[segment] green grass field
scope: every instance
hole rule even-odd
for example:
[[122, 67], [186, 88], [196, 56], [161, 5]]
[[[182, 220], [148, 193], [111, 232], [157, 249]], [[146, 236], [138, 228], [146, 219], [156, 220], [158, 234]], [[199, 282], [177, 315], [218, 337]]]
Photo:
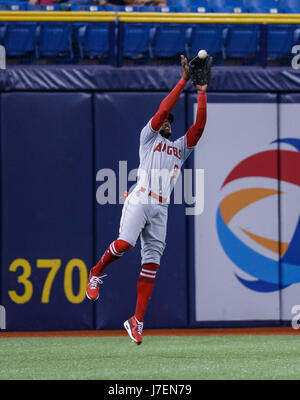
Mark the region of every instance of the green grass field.
[[45, 338], [0, 338], [0, 380], [161, 380], [233, 380], [238, 379], [277, 380], [300, 379], [300, 337], [296, 335], [256, 336], [201, 336], [197, 337], [155, 336], [145, 336], [142, 346], [135, 346], [127, 337]]

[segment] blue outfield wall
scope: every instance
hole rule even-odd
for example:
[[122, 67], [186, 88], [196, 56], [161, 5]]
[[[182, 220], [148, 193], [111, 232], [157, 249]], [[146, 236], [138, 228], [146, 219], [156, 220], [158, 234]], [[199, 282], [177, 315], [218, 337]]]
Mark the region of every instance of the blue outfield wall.
[[92, 327], [92, 305], [86, 301], [82, 302], [82, 292], [78, 299], [79, 275], [81, 284], [84, 285], [85, 270], [93, 261], [93, 165], [92, 128], [91, 111], [92, 99], [90, 94], [84, 93], [6, 93], [1, 95], [1, 105], [2, 189], [2, 260], [1, 281], [2, 303], [6, 308], [7, 328], [13, 330], [85, 329]]
[[[1, 74], [0, 114], [1, 132], [1, 265], [0, 303], [6, 307], [6, 329], [22, 331], [37, 330], [120, 329], [124, 320], [134, 313], [136, 297], [136, 284], [140, 269], [140, 243], [107, 269], [105, 283], [101, 288], [101, 298], [94, 304], [84, 297], [88, 271], [117, 236], [122, 208], [119, 200], [123, 187], [119, 189], [119, 169], [121, 161], [126, 163], [128, 173], [138, 167], [139, 132], [156, 111], [159, 104], [180, 77], [180, 68], [152, 67], [117, 69], [98, 66], [54, 66], [44, 67], [31, 66], [11, 68]], [[171, 204], [169, 210], [167, 245], [158, 274], [154, 290], [146, 316], [145, 328], [184, 328], [194, 326], [194, 273], [193, 250], [196, 245], [193, 241], [193, 217], [185, 216], [185, 206]], [[283, 91], [297, 91], [300, 74], [293, 70], [248, 68], [244, 70], [219, 68], [213, 77], [211, 91], [230, 92], [239, 103], [240, 92], [272, 91], [280, 93], [280, 81]], [[192, 120], [194, 99], [192, 86], [188, 85], [175, 108], [174, 139], [185, 133]], [[117, 174], [115, 204], [99, 204], [95, 195], [105, 181], [99, 178], [104, 169], [111, 169]], [[190, 169], [193, 165], [193, 157], [186, 163]], [[208, 93], [208, 102], [214, 101], [213, 94]]]

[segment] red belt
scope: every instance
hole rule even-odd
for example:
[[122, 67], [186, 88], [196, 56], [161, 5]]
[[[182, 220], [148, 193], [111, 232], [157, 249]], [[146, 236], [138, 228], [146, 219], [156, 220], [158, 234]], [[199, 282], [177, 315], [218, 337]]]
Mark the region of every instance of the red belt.
[[[149, 191], [148, 195], [154, 198], [160, 202], [162, 203], [166, 203], [167, 202], [167, 198], [165, 198], [151, 191]], [[141, 187], [140, 191], [144, 193], [145, 191], [146, 193], [146, 188], [142, 187]]]

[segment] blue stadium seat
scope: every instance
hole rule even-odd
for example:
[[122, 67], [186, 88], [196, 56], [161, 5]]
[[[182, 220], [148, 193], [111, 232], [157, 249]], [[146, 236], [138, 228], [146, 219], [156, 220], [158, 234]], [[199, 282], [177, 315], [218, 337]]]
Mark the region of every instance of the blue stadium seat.
[[69, 23], [61, 22], [51, 22], [47, 23], [42, 23], [40, 27], [39, 42], [39, 52], [40, 56], [51, 57], [58, 57], [62, 56], [66, 57], [73, 58], [72, 42], [71, 33], [71, 26]]
[[[285, 56], [290, 52], [294, 42], [294, 36], [296, 28], [296, 25], [274, 25], [267, 25], [267, 51], [266, 55], [270, 58], [277, 58]], [[280, 0], [245, 0], [246, 5], [250, 12], [280, 13], [284, 12], [284, 8], [282, 6], [283, 2]]]
[[226, 40], [226, 56], [230, 58], [246, 58], [255, 57], [257, 54], [259, 43], [259, 35], [260, 33], [258, 25], [242, 25], [244, 24], [235, 25], [235, 24], [228, 27], [228, 32]]
[[82, 4], [71, 4], [70, 9], [72, 11], [88, 11], [92, 12], [103, 11], [105, 10], [103, 6], [101, 5]]
[[280, 8], [286, 13], [300, 13], [300, 4], [299, 0], [280, 0]]
[[102, 23], [88, 23], [83, 25], [78, 31], [78, 38], [79, 54], [81, 59], [88, 57], [98, 57], [109, 56], [111, 49], [112, 41], [110, 36], [111, 32], [110, 23], [100, 22]]
[[206, 8], [202, 6], [197, 7], [191, 6], [186, 7], [178, 6], [176, 7], [175, 8], [176, 12], [185, 13], [205, 13], [210, 11]]
[[93, 0], [69, 0], [68, 4], [70, 5], [68, 6], [77, 5], [90, 5], [94, 4]]
[[12, 1], [0, 2], [0, 10], [5, 11], [22, 11], [27, 9], [26, 4], [18, 1], [13, 0], [15, 1]]
[[223, 44], [223, 30], [224, 28], [222, 24], [196, 24], [189, 27], [191, 28], [188, 34], [187, 41], [187, 53], [189, 58], [194, 57], [198, 53], [199, 49], [206, 49], [210, 55], [215, 55], [222, 52]]
[[280, 5], [281, 7], [281, 5], [279, 0], [244, 0], [245, 6], [248, 12], [255, 13], [278, 13], [282, 12]]
[[121, 42], [119, 47], [120, 55], [123, 57], [128, 57], [132, 58], [135, 57], [148, 58], [149, 53], [150, 49], [150, 32], [152, 28], [152, 24], [134, 23], [125, 24], [127, 23], [121, 25], [123, 30], [122, 35]]
[[246, 12], [246, 8], [244, 6], [244, 0], [207, 0], [207, 2], [208, 8], [210, 12], [234, 13], [237, 13]]
[[209, 12], [208, 3], [207, 5], [207, 0], [178, 0], [174, 5], [171, 3], [167, 2], [168, 6], [172, 6], [175, 7], [177, 12], [197, 12], [202, 13]]
[[33, 5], [27, 4], [26, 7], [27, 11], [58, 11], [60, 10], [60, 6], [59, 4], [43, 5]]
[[268, 25], [268, 48], [267, 53], [269, 58], [276, 58], [285, 56], [290, 53], [292, 48], [295, 43], [294, 37], [296, 28], [294, 25], [281, 25]]
[[7, 56], [30, 56], [37, 57], [37, 36], [36, 38], [37, 25], [36, 23], [22, 22], [15, 23], [8, 23], [4, 34], [3, 43], [5, 47]]
[[163, 6], [165, 7], [157, 6], [140, 6], [139, 8], [139, 12], [176, 12], [176, 8], [172, 6]]
[[174, 7], [178, 6], [178, 0], [166, 0], [166, 6], [170, 7]]
[[0, 2], [0, 10], [3, 11], [9, 11], [9, 6], [8, 2]]
[[167, 6], [180, 7], [186, 8], [189, 7], [203, 7], [207, 8], [207, 0], [167, 0]]
[[105, 5], [104, 7], [106, 11], [124, 12], [136, 12], [139, 10], [138, 6], [124, 5], [126, 6], [120, 5]]
[[156, 24], [154, 34], [151, 42], [152, 56], [153, 58], [157, 57], [164, 58], [173, 58], [181, 54], [185, 53], [186, 37], [186, 32], [187, 26], [184, 24], [172, 24], [167, 23], [165, 24]]

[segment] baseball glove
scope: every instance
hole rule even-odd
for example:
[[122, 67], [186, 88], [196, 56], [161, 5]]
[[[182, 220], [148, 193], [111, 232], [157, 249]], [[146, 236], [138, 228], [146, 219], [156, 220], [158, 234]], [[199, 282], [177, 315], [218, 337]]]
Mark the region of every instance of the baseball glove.
[[201, 59], [197, 56], [189, 62], [189, 64], [190, 78], [194, 86], [199, 85], [205, 85], [210, 83], [211, 75], [211, 69], [213, 60], [213, 56], [207, 56], [205, 59]]

